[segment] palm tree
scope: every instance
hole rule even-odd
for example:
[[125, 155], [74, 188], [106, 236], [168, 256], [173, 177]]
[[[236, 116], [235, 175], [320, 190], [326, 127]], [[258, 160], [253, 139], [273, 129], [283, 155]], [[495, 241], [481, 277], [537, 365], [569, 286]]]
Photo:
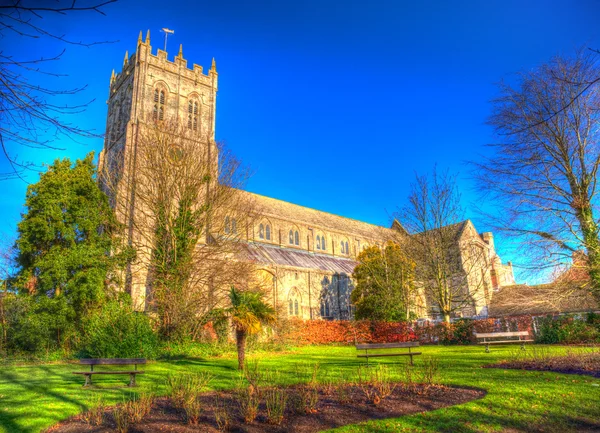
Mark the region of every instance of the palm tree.
[[232, 306], [227, 311], [232, 321], [236, 334], [236, 339], [238, 355], [238, 368], [243, 371], [245, 360], [246, 340], [248, 335], [257, 333], [262, 329], [262, 325], [274, 323], [276, 319], [275, 309], [263, 300], [263, 293], [252, 291], [240, 291], [232, 287], [229, 295]]

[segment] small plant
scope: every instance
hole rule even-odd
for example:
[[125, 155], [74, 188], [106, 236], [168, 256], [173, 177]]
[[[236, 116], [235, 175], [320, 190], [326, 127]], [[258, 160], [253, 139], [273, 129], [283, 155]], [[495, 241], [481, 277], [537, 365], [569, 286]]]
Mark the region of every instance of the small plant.
[[390, 396], [396, 388], [397, 384], [392, 382], [389, 371], [388, 367], [384, 365], [380, 365], [373, 371], [372, 378], [372, 383], [374, 387], [379, 398], [382, 400]]
[[246, 362], [243, 372], [244, 377], [248, 382], [254, 389], [256, 391], [258, 391], [261, 385], [265, 379], [265, 375], [261, 372], [258, 360], [255, 360], [251, 362]]
[[106, 405], [103, 400], [102, 396], [96, 394], [95, 398], [91, 399], [89, 406], [89, 408], [82, 416], [83, 421], [93, 426], [99, 426], [103, 424], [104, 420], [104, 413], [106, 409]]
[[346, 404], [350, 402], [351, 398], [350, 399], [351, 382], [345, 376], [341, 376], [335, 383], [335, 393], [339, 402], [342, 404]]
[[294, 399], [294, 408], [297, 413], [307, 414], [316, 413], [319, 400], [319, 395], [317, 387], [314, 383], [300, 385], [297, 389], [297, 393]]
[[214, 402], [214, 414], [217, 425], [219, 431], [225, 431], [229, 428], [230, 424], [230, 417], [229, 413], [225, 404], [222, 400], [217, 397]]
[[258, 408], [260, 400], [256, 389], [250, 384], [247, 385], [243, 382], [239, 382], [236, 392], [240, 413], [246, 423], [249, 423], [254, 421], [258, 413]]
[[287, 400], [287, 394], [285, 389], [275, 387], [267, 389], [264, 393], [265, 402], [266, 404], [267, 420], [270, 424], [279, 425], [283, 421]]
[[141, 395], [131, 400], [124, 404], [124, 406], [129, 416], [129, 421], [132, 423], [138, 423], [142, 421], [144, 417], [150, 413], [152, 405], [154, 398], [154, 396], [150, 394], [141, 394]]
[[116, 428], [117, 433], [127, 433], [130, 423], [130, 417], [128, 409], [125, 404], [121, 405], [116, 405], [113, 411], [113, 417], [115, 422]]
[[421, 381], [428, 387], [437, 384], [439, 381], [439, 363], [437, 359], [430, 357], [424, 357], [423, 362], [421, 368]]
[[188, 424], [197, 425], [199, 422], [202, 410], [201, 402], [198, 395], [191, 395], [187, 398], [186, 398], [182, 405], [183, 410], [185, 415], [185, 419]]
[[414, 368], [408, 364], [401, 364], [400, 377], [402, 378], [402, 382], [404, 390], [407, 391], [416, 392], [416, 387], [415, 372]]
[[367, 401], [371, 403], [378, 404], [380, 400], [377, 397], [376, 389], [372, 386], [371, 375], [368, 371], [368, 368], [363, 366], [358, 366], [356, 375], [357, 383], [359, 388], [363, 393]]
[[169, 374], [166, 379], [167, 396], [172, 399], [175, 407], [182, 409], [187, 401], [198, 395], [212, 381], [213, 377], [210, 373], [200, 373], [198, 374], [187, 374], [173, 375]]

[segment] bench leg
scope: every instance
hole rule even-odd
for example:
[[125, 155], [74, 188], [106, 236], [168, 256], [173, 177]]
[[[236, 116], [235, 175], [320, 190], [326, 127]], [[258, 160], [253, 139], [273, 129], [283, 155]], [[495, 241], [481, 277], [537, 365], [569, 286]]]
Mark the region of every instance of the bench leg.
[[410, 359], [410, 365], [413, 366], [414, 366], [413, 361], [413, 355], [411, 355], [413, 354], [409, 355]]
[[486, 344], [486, 348], [485, 352], [488, 353], [490, 352], [489, 348], [489, 344]]
[[524, 343], [521, 343], [521, 350], [525, 350], [525, 348]]
[[91, 375], [87, 374], [85, 376], [85, 382], [83, 386], [86, 387], [87, 387], [92, 384], [92, 379]]
[[131, 373], [130, 376], [130, 381], [128, 386], [131, 387], [135, 387], [136, 385], [136, 375], [135, 373]]

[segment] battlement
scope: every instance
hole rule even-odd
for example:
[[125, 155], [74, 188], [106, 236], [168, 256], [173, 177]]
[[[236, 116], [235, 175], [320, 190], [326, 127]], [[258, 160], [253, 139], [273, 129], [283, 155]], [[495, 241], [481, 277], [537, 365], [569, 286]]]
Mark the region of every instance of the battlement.
[[209, 85], [216, 85], [216, 79], [218, 75], [216, 68], [216, 63], [213, 57], [211, 68], [210, 68], [207, 74], [203, 74], [203, 66], [194, 63], [190, 69], [187, 65], [187, 60], [183, 58], [183, 50], [181, 44], [178, 53], [171, 62], [168, 58], [168, 53], [160, 48], [156, 50], [156, 54], [153, 54], [150, 42], [150, 31], [148, 30], [145, 40], [143, 42], [141, 31], [138, 39], [136, 52], [130, 56], [126, 51], [121, 72], [117, 73], [113, 70], [110, 81], [111, 93], [115, 91], [122, 83], [133, 71], [137, 62], [146, 62], [150, 65], [170, 72], [178, 74], [182, 77]]

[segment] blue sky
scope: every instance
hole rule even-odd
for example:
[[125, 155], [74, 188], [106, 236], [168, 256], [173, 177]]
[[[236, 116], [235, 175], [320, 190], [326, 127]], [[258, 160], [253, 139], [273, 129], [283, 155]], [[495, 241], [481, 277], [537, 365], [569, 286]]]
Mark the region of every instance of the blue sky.
[[[569, 54], [582, 45], [600, 49], [600, 1], [356, 1], [352, 0], [324, 1], [121, 1], [104, 7], [105, 16], [89, 13], [45, 17], [43, 23], [48, 29], [85, 42], [112, 40], [116, 43], [89, 47], [68, 46], [61, 60], [48, 65], [51, 70], [69, 75], [58, 79], [42, 78], [44, 84], [66, 88], [87, 86], [86, 90], [68, 102], [92, 101], [85, 113], [72, 117], [69, 121], [100, 133], [104, 132], [110, 70], [120, 71], [125, 50], [134, 51], [139, 32], [150, 29], [153, 49], [163, 46], [162, 26], [176, 30], [167, 47], [171, 59], [183, 43], [184, 58], [207, 68], [215, 56], [219, 78], [217, 105], [217, 134], [254, 172], [247, 189], [258, 193], [377, 224], [388, 225], [391, 214], [405, 202], [415, 172], [428, 172], [435, 165], [459, 174], [464, 203], [480, 232], [489, 228], [471, 209], [477, 199], [465, 162], [486, 151], [483, 146], [492, 140], [491, 129], [484, 124], [497, 89], [493, 85], [501, 79], [512, 80], [516, 71], [534, 67], [556, 54]], [[21, 180], [3, 181], [0, 190], [0, 233], [11, 236], [20, 217], [26, 186]], [[18, 149], [19, 156], [41, 163], [65, 156], [77, 158], [102, 148], [101, 137], [77, 143], [60, 140], [61, 151]], [[60, 53], [62, 46], [52, 41], [32, 41], [4, 33], [0, 47], [22, 58]], [[505, 260], [517, 259], [512, 247], [497, 238], [496, 243]], [[6, 171], [6, 162], [0, 159], [0, 171]]]

